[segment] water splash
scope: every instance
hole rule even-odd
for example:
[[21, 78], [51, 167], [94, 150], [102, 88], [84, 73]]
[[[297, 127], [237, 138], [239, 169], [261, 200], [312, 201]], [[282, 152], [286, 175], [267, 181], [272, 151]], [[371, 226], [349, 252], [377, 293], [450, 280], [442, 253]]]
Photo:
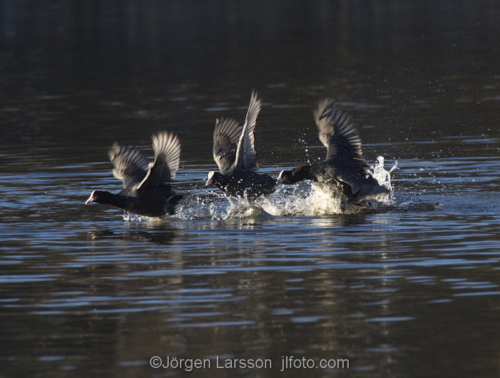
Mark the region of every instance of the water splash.
[[311, 164], [310, 159], [309, 152], [309, 148], [307, 142], [305, 138], [305, 134], [304, 133], [304, 138], [302, 139], [299, 138], [298, 140], [299, 144], [300, 144], [303, 146], [306, 158], [306, 160], [307, 164]]
[[376, 162], [374, 166], [370, 166], [369, 171], [373, 178], [374, 178], [378, 181], [379, 185], [383, 186], [390, 190], [392, 195], [393, 189], [391, 183], [391, 173], [396, 169], [398, 169], [397, 160], [388, 172], [384, 167], [385, 161], [384, 156], [377, 156]]
[[123, 215], [123, 220], [127, 222], [138, 222], [149, 221], [153, 221], [161, 219], [162, 218], [152, 218], [135, 214], [125, 211]]
[[246, 199], [230, 197], [212, 191], [209, 196], [187, 196], [178, 204], [176, 213], [171, 217], [178, 219], [185, 220], [202, 219], [223, 220], [231, 218], [241, 218], [257, 216], [263, 211], [253, 203], [251, 203]]
[[308, 216], [338, 214], [343, 213], [347, 205], [347, 201], [343, 198], [343, 194], [309, 181], [302, 181], [289, 189], [282, 185], [275, 192], [268, 196], [259, 198], [256, 202], [266, 213], [276, 216], [295, 215]]

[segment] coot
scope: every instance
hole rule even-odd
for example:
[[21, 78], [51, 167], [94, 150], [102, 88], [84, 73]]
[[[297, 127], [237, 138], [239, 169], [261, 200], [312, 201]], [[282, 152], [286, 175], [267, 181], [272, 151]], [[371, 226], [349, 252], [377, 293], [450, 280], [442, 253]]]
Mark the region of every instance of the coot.
[[215, 185], [227, 194], [238, 197], [252, 199], [264, 194], [269, 194], [273, 192], [275, 185], [275, 180], [269, 175], [256, 173], [257, 165], [257, 154], [254, 145], [254, 133], [257, 117], [261, 108], [261, 100], [254, 90], [251, 96], [249, 107], [244, 124], [242, 128], [239, 122], [231, 118], [217, 119], [214, 134], [213, 157], [219, 168], [219, 172], [209, 172], [206, 186]]
[[157, 217], [174, 213], [176, 204], [182, 199], [183, 195], [176, 195], [170, 184], [178, 169], [181, 149], [180, 142], [176, 134], [168, 132], [160, 132], [152, 136], [154, 155], [154, 161], [149, 163], [145, 156], [138, 148], [129, 146], [121, 146], [116, 142], [109, 152], [109, 157], [114, 166], [113, 173], [114, 177], [122, 181], [124, 189], [116, 195], [106, 191], [93, 191], [86, 203], [94, 202], [118, 207], [135, 214], [151, 217]]
[[390, 192], [386, 187], [379, 185], [378, 181], [368, 173], [368, 166], [362, 152], [361, 141], [355, 124], [344, 111], [338, 108], [332, 100], [326, 99], [321, 101], [313, 113], [315, 121], [319, 131], [319, 139], [327, 149], [326, 159], [322, 162], [314, 165], [297, 167], [289, 171], [282, 171], [279, 176], [277, 182], [287, 184], [293, 184], [303, 180], [310, 180], [314, 182], [329, 184], [332, 188], [339, 189], [350, 200], [357, 203], [369, 200], [386, 200]]

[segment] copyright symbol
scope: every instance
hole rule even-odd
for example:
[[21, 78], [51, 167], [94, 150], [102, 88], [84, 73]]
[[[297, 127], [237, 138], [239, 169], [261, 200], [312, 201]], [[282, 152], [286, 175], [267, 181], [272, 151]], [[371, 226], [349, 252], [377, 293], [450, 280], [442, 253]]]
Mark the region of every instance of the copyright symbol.
[[150, 360], [150, 366], [153, 368], [160, 368], [162, 365], [162, 360], [161, 358], [157, 356], [153, 356]]

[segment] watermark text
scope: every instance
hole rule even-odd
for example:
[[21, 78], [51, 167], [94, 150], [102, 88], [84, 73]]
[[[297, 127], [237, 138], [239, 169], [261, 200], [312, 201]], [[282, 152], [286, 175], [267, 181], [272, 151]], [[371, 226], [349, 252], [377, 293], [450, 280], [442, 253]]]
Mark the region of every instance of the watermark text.
[[273, 366], [273, 361], [267, 358], [263, 359], [259, 359], [221, 358], [217, 356], [213, 359], [206, 358], [202, 359], [181, 358], [169, 356], [162, 358], [158, 356], [152, 356], [149, 362], [152, 368], [174, 369], [183, 370], [189, 372], [198, 369], [271, 369], [275, 368], [282, 372], [294, 369], [349, 369], [350, 364], [348, 359], [322, 359], [318, 360], [304, 357], [300, 358], [293, 356], [282, 356], [278, 366]]

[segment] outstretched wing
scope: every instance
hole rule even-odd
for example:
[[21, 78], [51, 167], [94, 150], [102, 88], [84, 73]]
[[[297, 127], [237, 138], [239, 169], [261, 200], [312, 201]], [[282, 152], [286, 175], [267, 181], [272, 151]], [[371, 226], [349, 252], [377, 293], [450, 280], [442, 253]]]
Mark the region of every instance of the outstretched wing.
[[251, 94], [250, 102], [245, 121], [238, 143], [236, 154], [235, 166], [240, 167], [246, 170], [252, 170], [257, 168], [257, 154], [254, 145], [254, 132], [257, 118], [260, 112], [262, 102], [255, 90]]
[[319, 139], [327, 149], [327, 154], [326, 159], [349, 160], [355, 161], [359, 165], [366, 166], [366, 162], [363, 156], [361, 145], [361, 140], [356, 125], [345, 112], [336, 107], [334, 102], [328, 98], [319, 103], [318, 108], [313, 112], [316, 124], [319, 131]]
[[114, 166], [113, 173], [114, 177], [122, 181], [124, 188], [129, 188], [141, 182], [147, 174], [148, 168], [148, 161], [141, 151], [135, 147], [127, 146], [120, 146], [116, 141], [108, 153], [108, 155], [110, 160]]
[[148, 186], [156, 186], [165, 185], [175, 178], [175, 175], [179, 167], [180, 154], [181, 150], [181, 145], [177, 135], [169, 132], [160, 132], [152, 136], [153, 143], [152, 144], [155, 156], [155, 158], [153, 162], [149, 164], [149, 169], [143, 181], [139, 184], [137, 188]]
[[237, 144], [241, 135], [241, 131], [242, 129], [238, 121], [231, 118], [216, 119], [216, 124], [214, 134], [213, 156], [215, 161], [218, 166], [221, 173], [224, 174], [229, 170], [234, 163], [236, 156]]

